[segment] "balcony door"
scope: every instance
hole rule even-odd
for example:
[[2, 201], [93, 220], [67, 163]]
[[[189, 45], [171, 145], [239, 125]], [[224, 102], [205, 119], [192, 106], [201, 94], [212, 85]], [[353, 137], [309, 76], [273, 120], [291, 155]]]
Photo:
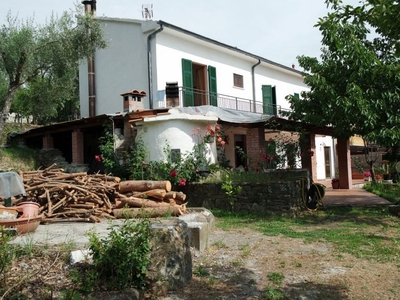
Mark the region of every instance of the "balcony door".
[[211, 105], [217, 106], [217, 92], [216, 75], [216, 71], [215, 67], [194, 63], [190, 60], [182, 59], [182, 67], [183, 89], [183, 103], [185, 107], [192, 106], [197, 106], [210, 104]]

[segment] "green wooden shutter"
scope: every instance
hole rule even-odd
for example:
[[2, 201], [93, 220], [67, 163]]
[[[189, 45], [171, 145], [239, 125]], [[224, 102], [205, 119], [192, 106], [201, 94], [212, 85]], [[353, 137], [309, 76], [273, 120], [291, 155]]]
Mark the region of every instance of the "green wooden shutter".
[[274, 115], [273, 95], [272, 85], [262, 85], [262, 90], [263, 108], [263, 113], [269, 115]]
[[182, 59], [182, 68], [183, 90], [183, 106], [185, 107], [194, 106], [194, 101], [193, 82], [192, 61], [186, 59]]
[[214, 106], [218, 106], [217, 93], [216, 68], [212, 66], [208, 66], [208, 72], [209, 88], [209, 92], [210, 98], [209, 99], [210, 105]]
[[294, 93], [294, 98], [296, 99], [300, 99], [299, 94], [298, 93]]

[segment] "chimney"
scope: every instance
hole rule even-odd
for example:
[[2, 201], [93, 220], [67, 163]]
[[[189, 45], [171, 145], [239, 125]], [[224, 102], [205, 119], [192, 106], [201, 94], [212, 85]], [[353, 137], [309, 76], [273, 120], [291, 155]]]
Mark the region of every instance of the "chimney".
[[135, 89], [134, 90], [121, 94], [123, 98], [123, 112], [128, 113], [134, 111], [140, 110], [144, 110], [144, 105], [142, 99], [142, 98], [146, 96], [146, 92], [142, 91], [139, 91]]
[[[89, 58], [87, 62], [88, 66], [88, 80], [89, 112], [89, 117], [92, 117], [96, 115], [96, 101], [95, 78], [95, 67], [94, 52], [90, 58]], [[82, 1], [82, 3], [85, 7], [85, 13], [90, 13], [94, 16], [96, 16], [96, 0], [89, 0], [87, 1]], [[88, 28], [88, 35], [92, 34], [91, 33], [90, 28]]]

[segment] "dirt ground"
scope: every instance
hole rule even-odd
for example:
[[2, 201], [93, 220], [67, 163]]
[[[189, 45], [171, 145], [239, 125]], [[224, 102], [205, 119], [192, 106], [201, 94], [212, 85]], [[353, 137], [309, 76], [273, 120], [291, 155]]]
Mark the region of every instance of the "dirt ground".
[[[300, 239], [281, 237], [283, 236], [269, 237], [246, 228], [227, 231], [216, 229], [212, 232], [210, 239], [210, 247], [201, 253], [193, 252], [193, 278], [183, 289], [171, 292], [167, 297], [156, 297], [152, 295], [146, 295], [146, 299], [162, 300], [247, 299], [300, 299], [304, 300], [317, 299], [400, 299], [400, 276], [398, 263], [382, 263], [361, 259], [345, 253], [338, 253], [331, 244], [322, 242], [305, 243]], [[64, 262], [69, 249], [57, 251], [50, 255], [27, 256], [14, 262], [8, 281], [10, 288], [3, 299], [64, 299], [58, 291], [75, 288], [68, 276], [69, 269]], [[16, 291], [22, 292], [27, 298], [11, 298], [16, 295]], [[385, 231], [385, 236], [392, 234], [396, 237], [396, 232]]]
[[[191, 299], [195, 300], [206, 299], [310, 299], [400, 299], [400, 278], [399, 267], [394, 263], [379, 263], [357, 258], [345, 253], [338, 253], [331, 244], [322, 242], [306, 244], [300, 239], [281, 237], [267, 237], [260, 233], [248, 230], [223, 231], [216, 229], [211, 236], [211, 247], [204, 252], [193, 257], [194, 265], [194, 273], [192, 281], [181, 290], [173, 293], [168, 297], [160, 299], [166, 300]], [[281, 285], [274, 283], [274, 273], [283, 275]], [[275, 290], [281, 291], [287, 298], [279, 297]]]

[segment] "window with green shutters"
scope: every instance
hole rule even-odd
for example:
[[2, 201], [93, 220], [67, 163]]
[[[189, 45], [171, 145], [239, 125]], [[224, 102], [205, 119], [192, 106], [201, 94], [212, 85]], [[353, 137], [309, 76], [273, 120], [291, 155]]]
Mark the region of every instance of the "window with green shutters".
[[183, 90], [183, 106], [185, 107], [194, 106], [194, 101], [193, 82], [192, 60], [183, 59], [182, 60], [182, 68]]
[[263, 109], [263, 114], [272, 115], [277, 115], [276, 95], [276, 90], [275, 86], [273, 87], [270, 85], [262, 85], [262, 89]]
[[209, 91], [209, 99], [210, 105], [214, 106], [218, 106], [217, 86], [216, 72], [216, 68], [212, 66], [208, 66], [208, 71]]

